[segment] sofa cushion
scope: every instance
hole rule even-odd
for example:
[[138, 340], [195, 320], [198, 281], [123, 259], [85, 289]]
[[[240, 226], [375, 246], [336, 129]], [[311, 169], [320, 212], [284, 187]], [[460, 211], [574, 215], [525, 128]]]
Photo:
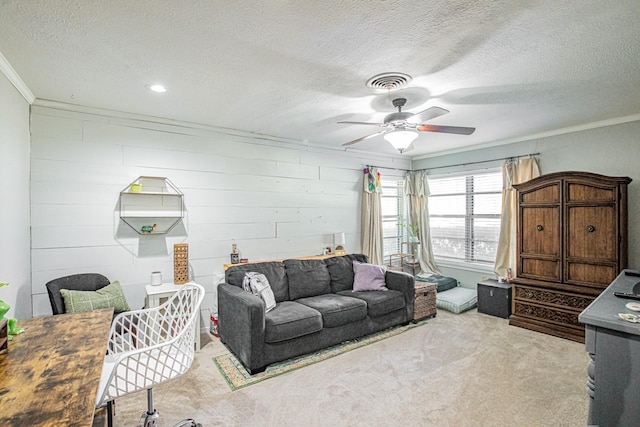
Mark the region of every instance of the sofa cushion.
[[477, 306], [477, 290], [460, 287], [456, 287], [445, 291], [436, 293], [436, 304], [437, 308], [449, 311], [458, 314]]
[[292, 301], [282, 301], [272, 310], [265, 315], [265, 342], [274, 343], [288, 340], [317, 332], [322, 330], [322, 316], [319, 311], [305, 305]]
[[458, 282], [455, 278], [443, 276], [441, 275], [434, 274], [424, 277], [420, 276], [416, 276], [416, 280], [428, 282], [432, 283], [436, 283], [437, 287], [437, 292], [440, 293], [454, 288], [458, 286]]
[[406, 305], [402, 292], [394, 290], [390, 290], [386, 291], [364, 291], [360, 292], [352, 291], [342, 291], [337, 294], [341, 295], [348, 296], [364, 300], [367, 304], [368, 315], [372, 317], [379, 317], [397, 310], [404, 308]]
[[310, 307], [321, 313], [324, 327], [335, 327], [354, 322], [364, 319], [367, 315], [367, 305], [365, 301], [357, 298], [353, 298], [349, 296], [336, 295], [331, 293], [312, 297], [298, 299], [296, 302]]
[[336, 293], [343, 290], [351, 290], [353, 287], [354, 276], [353, 265], [353, 261], [368, 262], [367, 256], [362, 254], [346, 254], [348, 255], [331, 257], [324, 260], [331, 278], [331, 286], [332, 292]]
[[240, 264], [229, 267], [225, 273], [225, 282], [235, 286], [242, 287], [243, 280], [246, 272], [257, 272], [265, 275], [274, 294], [276, 302], [280, 302], [289, 300], [288, 281], [284, 264], [281, 262], [259, 262], [261, 263]]
[[330, 281], [330, 276], [325, 263], [321, 260], [301, 260], [289, 259], [284, 261], [289, 284], [289, 296], [291, 300], [325, 294], [331, 292]]
[[355, 291], [387, 291], [388, 289], [385, 282], [386, 269], [384, 266], [353, 261], [354, 278], [353, 289]]

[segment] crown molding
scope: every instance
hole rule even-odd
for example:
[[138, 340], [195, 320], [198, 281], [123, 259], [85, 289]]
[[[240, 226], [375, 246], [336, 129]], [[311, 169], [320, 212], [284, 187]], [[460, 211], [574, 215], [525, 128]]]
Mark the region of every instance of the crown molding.
[[2, 54], [0, 51], [0, 69], [2, 72], [29, 104], [32, 104], [35, 100], [35, 96], [20, 77]]
[[40, 98], [36, 98], [32, 103], [32, 107], [40, 107], [52, 111], [56, 110], [89, 115], [105, 117], [110, 120], [117, 120], [130, 121], [129, 126], [141, 126], [145, 128], [168, 131], [164, 126], [171, 127], [173, 132], [195, 135], [201, 132], [210, 132], [229, 137], [240, 138], [255, 144], [275, 146], [286, 148], [295, 147], [306, 151], [323, 152], [346, 152], [347, 156], [364, 157], [375, 160], [389, 159], [410, 162], [409, 158], [400, 154], [383, 154], [342, 147], [332, 147], [305, 140], [294, 140], [256, 132], [219, 127], [197, 123], [140, 114], [67, 103]]
[[412, 161], [454, 154], [481, 149], [510, 144], [546, 138], [561, 135], [621, 124], [637, 121], [640, 121], [640, 113], [632, 115], [609, 119], [568, 127], [524, 136], [520, 137], [507, 139], [480, 144], [453, 150], [442, 151], [437, 153], [427, 154], [420, 156], [412, 157]]

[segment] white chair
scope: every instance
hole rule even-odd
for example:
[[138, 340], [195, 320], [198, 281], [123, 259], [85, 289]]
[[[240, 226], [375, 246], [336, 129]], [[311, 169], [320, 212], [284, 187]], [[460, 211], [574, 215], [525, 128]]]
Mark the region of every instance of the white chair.
[[[188, 282], [166, 302], [158, 307], [121, 313], [113, 320], [96, 403], [97, 408], [107, 406], [108, 426], [112, 426], [113, 400], [140, 390], [147, 390], [147, 411], [142, 414], [141, 425], [146, 427], [157, 426], [158, 412], [154, 409], [152, 387], [180, 376], [188, 370], [194, 360], [194, 327], [204, 295], [204, 287]], [[189, 418], [175, 425], [181, 426], [201, 426]]]

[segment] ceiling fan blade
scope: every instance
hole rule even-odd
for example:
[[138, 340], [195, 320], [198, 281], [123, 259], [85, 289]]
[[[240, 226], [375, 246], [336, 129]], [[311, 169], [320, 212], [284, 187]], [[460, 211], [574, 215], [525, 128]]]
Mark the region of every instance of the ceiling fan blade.
[[406, 120], [410, 122], [417, 123], [427, 121], [443, 115], [449, 113], [449, 111], [443, 108], [433, 106], [415, 114]]
[[387, 124], [383, 123], [362, 122], [352, 121], [339, 121], [338, 124], [351, 124], [366, 125], [383, 126], [387, 126]]
[[389, 132], [389, 130], [385, 130], [359, 138], [349, 142], [342, 144], [342, 146], [349, 146], [357, 143], [370, 138]]
[[454, 134], [463, 135], [471, 135], [475, 130], [475, 128], [471, 127], [448, 126], [434, 125], [421, 124], [416, 127], [417, 130], [425, 132], [434, 132]]

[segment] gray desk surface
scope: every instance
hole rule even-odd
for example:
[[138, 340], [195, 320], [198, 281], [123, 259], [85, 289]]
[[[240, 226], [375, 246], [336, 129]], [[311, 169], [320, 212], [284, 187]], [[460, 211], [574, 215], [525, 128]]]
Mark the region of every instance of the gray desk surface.
[[579, 321], [587, 325], [597, 326], [634, 335], [640, 335], [640, 323], [631, 323], [618, 317], [618, 313], [628, 313], [635, 314], [640, 316], [640, 312], [633, 311], [627, 308], [626, 304], [630, 302], [640, 302], [635, 300], [621, 298], [614, 296], [614, 292], [632, 293], [635, 285], [640, 284], [640, 277], [636, 276], [629, 276], [625, 275], [625, 271], [638, 272], [637, 270], [626, 269], [622, 271], [618, 277], [578, 316]]

